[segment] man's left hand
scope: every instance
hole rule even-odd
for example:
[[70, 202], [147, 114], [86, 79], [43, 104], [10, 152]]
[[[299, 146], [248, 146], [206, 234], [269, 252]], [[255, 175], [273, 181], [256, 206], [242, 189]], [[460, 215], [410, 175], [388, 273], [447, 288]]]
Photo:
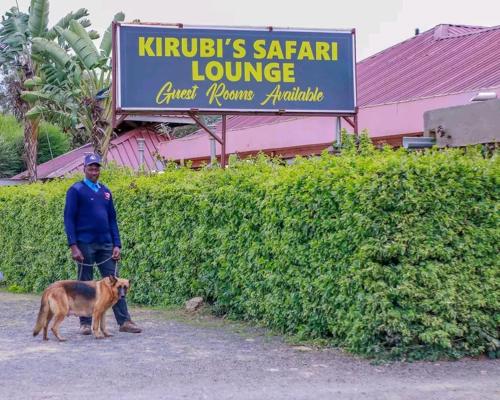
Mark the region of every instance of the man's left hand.
[[121, 257], [121, 251], [120, 247], [115, 247], [113, 248], [112, 259], [115, 260], [119, 260]]

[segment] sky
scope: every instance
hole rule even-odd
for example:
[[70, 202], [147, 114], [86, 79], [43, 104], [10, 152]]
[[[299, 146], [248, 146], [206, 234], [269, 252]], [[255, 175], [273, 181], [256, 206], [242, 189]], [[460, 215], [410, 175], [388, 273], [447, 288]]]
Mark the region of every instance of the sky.
[[[89, 10], [93, 28], [102, 34], [109, 24], [115, 12], [122, 11], [126, 14], [126, 21], [137, 19], [146, 22], [183, 23], [187, 25], [223, 25], [292, 27], [342, 29], [356, 28], [357, 59], [361, 60], [413, 36], [417, 27], [422, 32], [442, 23], [488, 26], [500, 25], [500, 0], [478, 0], [470, 1], [448, 0], [380, 0], [376, 1], [347, 0], [343, 1], [329, 0], [307, 0], [303, 1], [285, 0], [182, 0], [178, 1], [160, 0], [50, 0], [49, 27], [70, 11], [84, 7]], [[0, 13], [4, 14], [9, 8], [16, 5], [16, 0], [0, 0]], [[17, 0], [21, 10], [28, 12], [30, 0]]]

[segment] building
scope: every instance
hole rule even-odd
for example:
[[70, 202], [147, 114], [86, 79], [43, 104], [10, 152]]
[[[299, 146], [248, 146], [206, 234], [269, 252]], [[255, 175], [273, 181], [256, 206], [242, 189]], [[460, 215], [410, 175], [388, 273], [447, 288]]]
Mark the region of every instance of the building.
[[[399, 146], [403, 136], [422, 136], [424, 131], [424, 112], [434, 109], [467, 104], [480, 91], [500, 93], [500, 26], [486, 27], [441, 24], [357, 63], [359, 122], [360, 130], [366, 129], [374, 141]], [[324, 117], [264, 116], [257, 117], [245, 116], [234, 116], [227, 119], [227, 152], [244, 156], [256, 154], [260, 151], [270, 154], [288, 157], [296, 154], [307, 155], [317, 154], [331, 146], [335, 138], [335, 118]], [[208, 134], [200, 130], [189, 136], [160, 144], [159, 149], [161, 156], [170, 160], [192, 160], [195, 166], [209, 161], [210, 145]], [[343, 124], [344, 128], [351, 130], [350, 126]], [[221, 148], [217, 142], [217, 155]], [[215, 128], [220, 133], [220, 125]]]
[[[424, 113], [431, 110], [466, 105], [480, 91], [493, 92], [500, 96], [500, 26], [487, 27], [441, 24], [357, 63], [357, 95], [359, 110], [358, 118], [360, 131], [366, 129], [375, 143], [387, 143], [394, 146], [401, 146], [403, 136], [422, 136], [424, 132]], [[290, 159], [296, 155], [316, 155], [331, 147], [335, 139], [336, 119], [329, 117], [301, 117], [287, 115], [283, 116], [232, 116], [227, 118], [227, 153], [247, 157], [261, 152]], [[185, 137], [173, 140], [158, 133], [151, 127], [154, 122], [168, 122], [180, 125], [194, 123], [188, 116], [149, 116], [137, 115], [127, 117], [121, 126], [121, 135], [112, 141], [108, 159], [120, 165], [137, 169], [139, 165], [139, 151], [137, 139], [145, 139], [144, 166], [147, 170], [157, 170], [163, 168], [156, 155], [179, 162], [191, 160], [194, 168], [210, 161], [210, 138], [205, 131], [199, 130]], [[89, 144], [38, 166], [38, 179], [47, 179], [60, 177], [82, 170], [83, 154], [93, 151]], [[26, 173], [21, 173], [13, 179], [26, 179]], [[219, 123], [214, 129], [220, 136], [221, 128]], [[342, 127], [350, 131], [351, 127], [343, 122]], [[220, 145], [216, 143], [217, 154], [220, 155]]]
[[[107, 157], [107, 161], [135, 170], [139, 169], [142, 156], [143, 160], [143, 168], [147, 171], [153, 171], [162, 170], [164, 165], [159, 154], [159, 143], [171, 140], [170, 134], [160, 132], [167, 126], [171, 129], [195, 124], [189, 116], [173, 115], [161, 115], [137, 116], [131, 115], [126, 117], [115, 132], [119, 136], [111, 140]], [[93, 152], [92, 144], [87, 144], [37, 166], [37, 179], [44, 180], [64, 177], [79, 172], [83, 172], [83, 159], [85, 154]], [[27, 170], [7, 180], [6, 184], [12, 185], [28, 179]], [[143, 145], [143, 151], [139, 150]]]
[[[165, 136], [147, 127], [140, 127], [123, 134], [111, 141], [107, 159], [109, 162], [113, 162], [120, 166], [125, 166], [137, 170], [140, 164], [139, 142], [138, 139], [144, 139], [144, 169], [150, 171], [157, 170], [163, 168], [163, 164], [159, 161], [157, 156], [160, 142], [167, 140]], [[69, 176], [78, 172], [83, 172], [83, 161], [85, 154], [94, 152], [91, 143], [78, 148], [37, 166], [37, 176], [39, 180], [45, 180]], [[27, 170], [13, 177], [12, 180], [28, 179]]]

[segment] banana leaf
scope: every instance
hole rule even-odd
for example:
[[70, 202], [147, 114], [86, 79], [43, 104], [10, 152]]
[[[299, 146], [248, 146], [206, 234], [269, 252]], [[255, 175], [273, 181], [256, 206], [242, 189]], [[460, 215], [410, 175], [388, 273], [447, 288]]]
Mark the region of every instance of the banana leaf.
[[29, 19], [28, 23], [28, 27], [32, 37], [38, 37], [42, 36], [46, 32], [47, 28], [49, 13], [49, 0], [31, 0]]
[[32, 51], [36, 53], [44, 53], [51, 60], [62, 67], [66, 66], [70, 61], [71, 59], [67, 53], [60, 47], [54, 42], [48, 40], [44, 38], [33, 38], [32, 43]]
[[57, 31], [55, 30], [55, 26], [65, 29], [69, 27], [70, 20], [78, 20], [89, 15], [88, 9], [82, 8], [76, 11], [68, 13], [65, 17], [62, 18], [46, 33], [45, 38], [51, 41], [57, 37]]
[[[112, 24], [110, 24], [104, 34], [100, 45], [101, 55], [106, 56], [104, 57], [109, 57], [110, 53], [111, 53], [112, 39]], [[114, 15], [113, 21], [120, 22], [124, 21], [126, 15], [122, 12], [120, 12]]]

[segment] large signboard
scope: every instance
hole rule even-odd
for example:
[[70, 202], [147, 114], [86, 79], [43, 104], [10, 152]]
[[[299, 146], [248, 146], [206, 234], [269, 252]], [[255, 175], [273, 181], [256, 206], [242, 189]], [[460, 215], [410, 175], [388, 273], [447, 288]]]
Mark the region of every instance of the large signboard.
[[356, 106], [355, 57], [354, 31], [330, 31], [279, 29], [191, 27], [119, 24], [115, 35], [116, 75], [116, 108], [124, 112], [159, 111], [183, 111], [196, 110], [201, 112], [232, 113], [242, 112], [325, 114], [354, 114]]

